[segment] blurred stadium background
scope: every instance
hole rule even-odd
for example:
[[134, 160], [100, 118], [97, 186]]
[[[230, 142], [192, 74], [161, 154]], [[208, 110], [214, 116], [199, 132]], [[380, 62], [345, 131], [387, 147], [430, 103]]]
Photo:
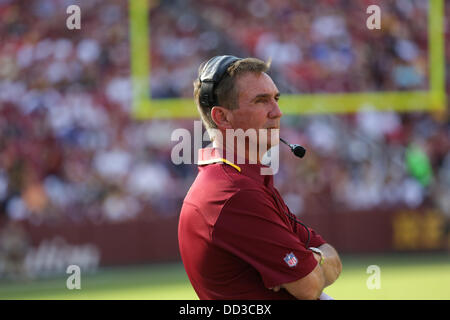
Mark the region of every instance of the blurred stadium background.
[[[450, 132], [447, 99], [414, 99], [414, 92], [434, 92], [436, 84], [449, 95], [450, 25], [444, 20], [443, 34], [430, 32], [431, 22], [450, 16], [450, 1], [432, 0], [439, 10], [430, 14], [430, 0], [304, 0], [256, 0], [246, 1], [208, 0], [173, 0], [159, 1], [91, 0], [0, 0], [0, 299], [196, 299], [180, 261], [177, 242], [177, 219], [183, 198], [196, 175], [196, 165], [174, 165], [171, 161], [171, 132], [177, 128], [193, 129], [193, 120], [197, 118], [192, 100], [192, 85], [199, 63], [216, 54], [272, 58], [271, 75], [284, 95], [287, 108], [282, 123], [282, 137], [305, 146], [309, 153], [300, 163], [281, 147], [281, 165], [274, 181], [294, 214], [316, 229], [342, 254], [344, 270], [340, 279], [326, 292], [338, 299], [450, 299]], [[66, 267], [72, 263], [81, 266], [81, 290], [66, 290]], [[382, 30], [367, 30], [368, 5], [379, 4], [382, 14]], [[74, 3], [81, 8], [81, 30], [68, 30], [66, 8]], [[369, 290], [366, 285], [368, 265], [381, 267], [381, 289]], [[392, 92], [404, 94], [405, 99], [389, 100]], [[443, 43], [442, 64], [435, 60]], [[330, 103], [317, 108], [315, 100]], [[372, 92], [379, 97], [375, 102], [370, 99]], [[344, 100], [357, 93], [357, 100]]]

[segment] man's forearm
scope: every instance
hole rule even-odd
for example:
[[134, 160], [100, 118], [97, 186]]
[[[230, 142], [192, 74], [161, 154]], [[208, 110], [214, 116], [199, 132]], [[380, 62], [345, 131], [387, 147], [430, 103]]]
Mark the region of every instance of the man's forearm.
[[333, 283], [334, 283], [339, 276], [342, 270], [342, 265], [341, 261], [337, 252], [330, 244], [324, 244], [318, 248], [322, 251], [324, 258], [324, 262], [321, 266], [325, 279], [325, 288]]

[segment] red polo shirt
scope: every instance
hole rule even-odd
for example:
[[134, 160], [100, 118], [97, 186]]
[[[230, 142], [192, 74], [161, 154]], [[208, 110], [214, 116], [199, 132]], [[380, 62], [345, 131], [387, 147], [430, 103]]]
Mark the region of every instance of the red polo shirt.
[[[292, 214], [273, 185], [273, 175], [261, 175], [260, 171], [263, 166], [258, 164], [235, 164], [224, 159], [218, 149], [202, 149], [199, 153], [199, 172], [183, 203], [180, 216], [178, 233], [180, 253], [188, 276], [193, 287], [200, 299], [295, 299], [285, 289], [275, 292], [269, 288], [294, 281], [306, 276], [316, 267], [317, 263], [311, 251], [304, 248], [308, 235], [305, 229], [287, 217], [282, 210], [288, 214]], [[309, 246], [317, 247], [325, 243], [322, 237], [309, 228], [311, 235]]]

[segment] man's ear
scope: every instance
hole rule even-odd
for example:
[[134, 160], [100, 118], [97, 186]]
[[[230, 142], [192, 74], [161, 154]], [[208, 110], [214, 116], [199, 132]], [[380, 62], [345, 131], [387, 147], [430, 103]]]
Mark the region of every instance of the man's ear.
[[230, 129], [233, 127], [232, 126], [230, 122], [231, 114], [231, 110], [218, 106], [216, 106], [211, 109], [211, 117], [213, 121], [214, 121], [219, 129]]

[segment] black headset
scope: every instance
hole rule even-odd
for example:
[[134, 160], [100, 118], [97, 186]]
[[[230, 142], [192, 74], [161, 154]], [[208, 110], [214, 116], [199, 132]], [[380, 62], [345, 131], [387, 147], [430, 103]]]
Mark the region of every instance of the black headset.
[[214, 91], [215, 89], [226, 73], [229, 66], [235, 62], [242, 59], [234, 56], [228, 55], [224, 55], [220, 56], [216, 56], [212, 58], [202, 65], [199, 74], [199, 80], [201, 85], [199, 95], [199, 102], [202, 107], [207, 107], [211, 108], [218, 104], [217, 97]]
[[[217, 97], [214, 91], [217, 86], [226, 74], [228, 67], [237, 61], [243, 59], [230, 55], [214, 56], [201, 66], [199, 72], [200, 89], [199, 96], [199, 101], [201, 106], [211, 108], [218, 104]], [[276, 195], [274, 195], [277, 205], [284, 214], [291, 220], [303, 226], [307, 232], [308, 236], [305, 247], [308, 248], [310, 241], [310, 232], [308, 227], [297, 219], [286, 212], [280, 202]], [[292, 152], [298, 157], [302, 158], [304, 155], [306, 150], [301, 146], [287, 143], [286, 141], [280, 138], [281, 141], [290, 147]]]

